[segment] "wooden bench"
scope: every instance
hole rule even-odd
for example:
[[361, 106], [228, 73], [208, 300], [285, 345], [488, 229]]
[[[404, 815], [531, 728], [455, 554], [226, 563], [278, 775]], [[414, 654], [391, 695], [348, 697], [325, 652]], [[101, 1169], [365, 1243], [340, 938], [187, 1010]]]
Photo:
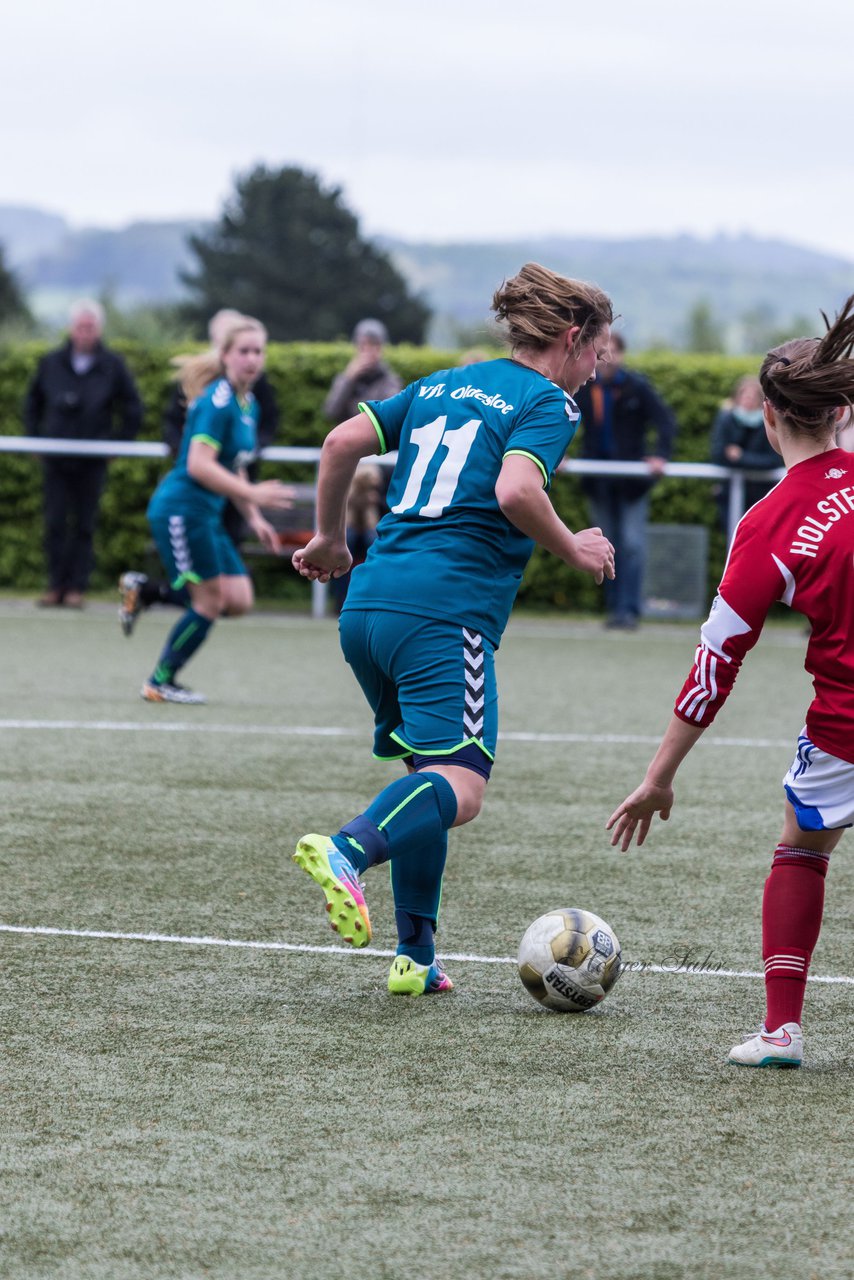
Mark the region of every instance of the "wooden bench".
[[[316, 492], [314, 484], [286, 482], [294, 494], [294, 505], [288, 510], [262, 508], [262, 513], [277, 532], [281, 547], [293, 550], [305, 546], [313, 535], [315, 527], [315, 514]], [[240, 548], [242, 554], [249, 556], [262, 556], [271, 554], [252, 537], [242, 542]]]

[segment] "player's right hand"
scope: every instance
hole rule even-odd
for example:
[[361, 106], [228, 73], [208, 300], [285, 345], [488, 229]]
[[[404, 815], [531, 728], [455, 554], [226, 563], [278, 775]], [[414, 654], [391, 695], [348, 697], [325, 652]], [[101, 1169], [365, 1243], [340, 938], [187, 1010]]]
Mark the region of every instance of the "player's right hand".
[[611, 846], [619, 846], [623, 852], [627, 852], [634, 838], [638, 847], [643, 845], [656, 812], [664, 822], [669, 819], [674, 800], [673, 787], [658, 785], [646, 780], [620, 804], [606, 823], [606, 830], [612, 831]]
[[379, 362], [378, 356], [370, 351], [361, 351], [352, 357], [345, 369], [345, 376], [352, 381], [358, 379], [367, 372], [374, 369]]
[[317, 533], [305, 547], [295, 551], [292, 557], [293, 566], [302, 576], [312, 581], [329, 582], [331, 578], [339, 578], [348, 572], [352, 565], [352, 557], [345, 543], [332, 541]]

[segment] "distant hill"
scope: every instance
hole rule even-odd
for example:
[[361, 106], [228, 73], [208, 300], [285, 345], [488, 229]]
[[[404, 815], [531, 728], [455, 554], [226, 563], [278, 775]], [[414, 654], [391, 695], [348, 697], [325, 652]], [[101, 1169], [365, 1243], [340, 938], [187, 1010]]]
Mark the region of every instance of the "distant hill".
[[[731, 351], [750, 349], [756, 332], [819, 326], [819, 309], [832, 310], [854, 289], [854, 262], [781, 241], [745, 235], [702, 238], [687, 236], [615, 240], [552, 237], [499, 243], [424, 244], [386, 237], [378, 238], [411, 286], [425, 297], [435, 314], [430, 337], [440, 345], [468, 342], [470, 334], [489, 320], [489, 303], [497, 285], [527, 260], [538, 260], [565, 274], [594, 281], [611, 294], [631, 346], [685, 345], [687, 316], [701, 302], [724, 334]], [[60, 321], [72, 297], [108, 290], [120, 307], [179, 300], [184, 294], [179, 272], [193, 265], [186, 238], [212, 225], [203, 221], [141, 221], [119, 229], [72, 229], [60, 215], [18, 206], [0, 205], [0, 240], [38, 315]]]
[[720, 236], [707, 240], [687, 236], [617, 240], [556, 238], [493, 244], [414, 244], [392, 239], [382, 241], [412, 286], [421, 290], [434, 306], [439, 324], [477, 325], [486, 322], [493, 289], [527, 260], [539, 261], [566, 275], [596, 282], [610, 294], [621, 317], [621, 326], [632, 346], [682, 345], [687, 316], [698, 303], [706, 303], [733, 350], [743, 349], [750, 329], [783, 328], [806, 317], [812, 329], [819, 323], [819, 309], [831, 310], [854, 290], [854, 263], [780, 241], [748, 236]]
[[69, 234], [53, 252], [44, 254], [26, 263], [20, 274], [24, 286], [33, 290], [70, 290], [78, 295], [82, 292], [100, 292], [107, 288], [120, 306], [176, 300], [184, 293], [178, 272], [189, 267], [193, 260], [187, 246], [187, 237], [206, 224], [181, 222], [138, 222], [120, 230], [85, 230]]
[[8, 263], [12, 266], [38, 314], [47, 319], [63, 318], [69, 301], [78, 296], [108, 292], [118, 305], [125, 308], [147, 303], [175, 301], [184, 295], [179, 273], [193, 263], [187, 244], [188, 237], [209, 225], [202, 221], [139, 221], [120, 229], [72, 229], [63, 219], [34, 210], [0, 205], [0, 243], [4, 244]]
[[18, 268], [27, 261], [42, 254], [52, 252], [60, 245], [69, 232], [68, 224], [61, 215], [26, 206], [0, 205], [0, 243], [5, 247], [7, 263], [14, 268]]

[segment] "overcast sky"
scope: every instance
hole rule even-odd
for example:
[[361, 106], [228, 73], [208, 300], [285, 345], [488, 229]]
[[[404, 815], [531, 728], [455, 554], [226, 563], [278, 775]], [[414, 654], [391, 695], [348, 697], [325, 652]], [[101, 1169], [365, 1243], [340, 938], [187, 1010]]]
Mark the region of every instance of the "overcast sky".
[[4, 139], [0, 203], [34, 204], [65, 215], [74, 225], [120, 226], [138, 218], [217, 217], [237, 175], [256, 163], [301, 165], [340, 188], [366, 232], [429, 240], [492, 240], [542, 234], [623, 236], [748, 231], [828, 250], [854, 260], [854, 165], [850, 135], [854, 4], [849, 0], [714, 0], [694, 6], [689, 0], [605, 0], [598, 4], [566, 0], [431, 0], [421, 5], [399, 0], [222, 0], [148, 0], [142, 5], [103, 0], [39, 0], [4, 17], [6, 53], [0, 90]]

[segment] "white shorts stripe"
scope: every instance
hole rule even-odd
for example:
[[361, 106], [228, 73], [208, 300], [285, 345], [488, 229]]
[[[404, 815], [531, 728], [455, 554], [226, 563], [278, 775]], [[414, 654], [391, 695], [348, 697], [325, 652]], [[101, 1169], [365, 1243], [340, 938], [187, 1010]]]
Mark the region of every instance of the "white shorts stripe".
[[832, 829], [854, 825], [854, 765], [824, 752], [809, 739], [804, 728], [799, 738], [795, 756], [783, 780], [783, 785], [795, 810], [799, 825], [804, 830]]
[[168, 528], [170, 544], [177, 568], [182, 575], [192, 572], [192, 559], [187, 539], [185, 524], [182, 515], [170, 515], [168, 522]]

